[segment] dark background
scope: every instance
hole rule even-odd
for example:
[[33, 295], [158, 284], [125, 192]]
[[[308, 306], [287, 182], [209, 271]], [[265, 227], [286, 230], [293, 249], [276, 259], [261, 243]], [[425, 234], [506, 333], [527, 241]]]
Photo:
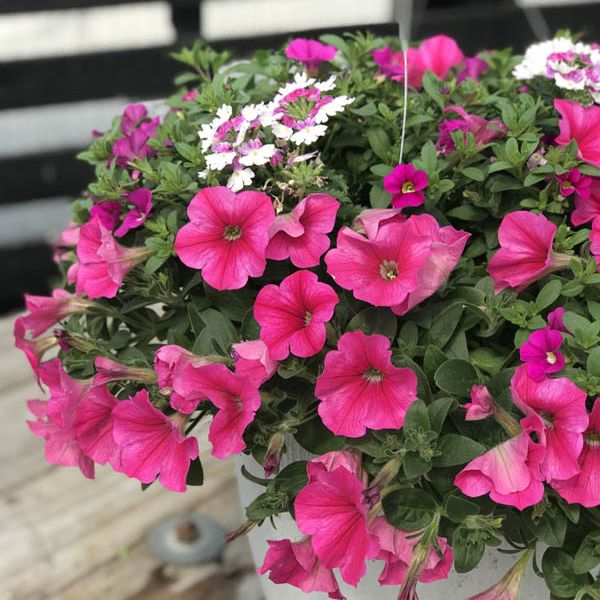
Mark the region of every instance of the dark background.
[[[0, 114], [11, 109], [119, 97], [138, 99], [160, 98], [172, 92], [172, 81], [179, 68], [168, 56], [169, 51], [190, 43], [197, 37], [201, 14], [201, 0], [169, 0], [172, 7], [172, 19], [177, 32], [177, 40], [172, 47], [160, 47], [5, 62], [0, 62]], [[520, 51], [538, 38], [562, 28], [583, 33], [586, 41], [600, 40], [600, 4], [578, 4], [565, 0], [563, 5], [545, 7], [526, 13], [511, 0], [415, 0], [412, 40], [444, 32], [456, 38], [465, 53], [471, 54], [481, 49], [511, 46]], [[45, 218], [31, 200], [52, 199], [45, 205], [52, 207], [55, 198], [62, 198], [61, 211], [65, 206], [65, 197], [75, 196], [92, 177], [91, 167], [73, 158], [80, 147], [52, 149], [46, 142], [43, 149], [15, 156], [6, 153], [0, 160], [0, 229], [9, 212], [13, 215], [22, 213], [23, 222]], [[47, 235], [28, 236], [25, 243], [19, 242], [19, 236], [0, 236], [0, 313], [21, 306], [23, 292], [47, 293], [54, 271]], [[0, 0], [0, 22], [6, 14], [79, 8], [102, 5], [123, 4], [125, 0]], [[289, 31], [280, 34], [244, 39], [222, 39], [212, 44], [219, 49], [229, 49], [242, 56], [258, 48], [279, 46], [290, 37]], [[383, 34], [395, 35], [397, 31], [392, 10], [388, 24], [371, 24], [366, 9], [364, 28]], [[294, 31], [293, 36], [317, 37], [323, 30]], [[349, 27], [328, 28], [328, 32], [342, 33]], [[294, 0], [280, 0], [289, 3], [292, 11]], [[347, 0], [361, 2], [368, 6], [368, 0]], [[3, 139], [1, 143], [10, 145], [11, 140]], [[127, 0], [130, 5], [138, 0]]]

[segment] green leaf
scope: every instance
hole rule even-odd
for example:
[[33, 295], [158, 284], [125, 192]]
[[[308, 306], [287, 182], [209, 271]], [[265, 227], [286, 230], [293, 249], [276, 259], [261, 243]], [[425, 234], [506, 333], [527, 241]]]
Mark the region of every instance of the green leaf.
[[537, 310], [541, 311], [555, 302], [560, 295], [562, 288], [562, 283], [558, 280], [552, 280], [547, 283], [540, 291], [537, 296], [535, 301]]
[[434, 319], [428, 332], [428, 336], [432, 343], [443, 349], [446, 344], [452, 337], [463, 313], [463, 306], [459, 304], [453, 304], [444, 310]]
[[541, 540], [549, 546], [561, 548], [564, 544], [567, 528], [567, 519], [563, 511], [554, 506], [546, 511], [539, 519], [538, 521], [533, 523], [533, 530]]
[[429, 524], [432, 520], [437, 507], [433, 498], [423, 490], [415, 488], [416, 489], [406, 489], [396, 490], [388, 494], [384, 497], [382, 502], [385, 515], [389, 523], [395, 527], [404, 531], [415, 531]]
[[199, 486], [203, 485], [204, 477], [203, 468], [200, 460], [197, 458], [190, 462], [190, 467], [187, 476], [186, 480], [186, 484], [192, 486]]
[[291, 463], [279, 472], [275, 478], [275, 488], [278, 492], [282, 492], [293, 498], [302, 488], [306, 486], [308, 477], [307, 472], [307, 461], [304, 460]]
[[467, 437], [456, 434], [447, 434], [440, 439], [438, 448], [440, 452], [439, 456], [435, 457], [433, 462], [436, 467], [450, 467], [465, 464], [476, 457], [486, 452], [487, 448], [481, 444]]
[[434, 144], [430, 139], [421, 147], [421, 159], [426, 172], [430, 175], [436, 171], [438, 159], [437, 155], [437, 151]]
[[482, 559], [485, 552], [486, 544], [482, 536], [465, 527], [458, 527], [454, 532], [452, 538], [452, 548], [454, 552], [454, 568], [459, 573], [465, 573], [470, 571], [476, 567]]
[[408, 479], [415, 479], [424, 475], [430, 471], [432, 467], [432, 462], [422, 459], [418, 452], [407, 452], [403, 461], [403, 467], [405, 475]]
[[437, 386], [442, 390], [457, 396], [468, 396], [472, 387], [477, 381], [477, 373], [471, 364], [463, 360], [451, 359], [442, 364], [435, 373], [434, 380]]
[[375, 127], [367, 130], [366, 135], [372, 150], [377, 156], [385, 162], [388, 161], [391, 148], [391, 143], [387, 134], [383, 128], [379, 127]]
[[423, 89], [427, 94], [438, 106], [442, 111], [444, 108], [444, 101], [440, 92], [440, 80], [429, 70], [425, 72], [422, 81]]
[[403, 429], [406, 431], [415, 430], [420, 430], [429, 431], [431, 426], [427, 405], [421, 400], [415, 400], [409, 407], [406, 413]]
[[429, 405], [428, 406], [429, 416], [431, 424], [431, 430], [439, 434], [441, 431], [448, 412], [450, 408], [455, 402], [453, 398], [438, 398]]
[[387, 308], [375, 307], [369, 307], [356, 314], [348, 323], [347, 330], [352, 331], [360, 330], [367, 334], [379, 334], [384, 335], [393, 341], [396, 336], [398, 321], [396, 316], [392, 311]]
[[353, 114], [364, 117], [374, 116], [377, 112], [377, 106], [372, 102], [370, 102], [365, 105], [358, 108], [354, 108], [350, 110]]
[[346, 438], [342, 436], [335, 436], [323, 423], [321, 419], [317, 416], [299, 426], [294, 437], [300, 446], [309, 452], [316, 455], [321, 455], [331, 451], [341, 450], [345, 446]]
[[600, 531], [588, 533], [581, 543], [577, 552], [574, 558], [574, 571], [578, 574], [584, 574], [598, 566], [600, 563]]
[[204, 323], [204, 327], [199, 333], [194, 343], [192, 350], [195, 353], [201, 355], [212, 354], [216, 352], [225, 355], [229, 355], [230, 346], [237, 340], [237, 331], [229, 319], [219, 311], [209, 308], [199, 313], [199, 317]]
[[596, 347], [591, 350], [588, 356], [586, 366], [589, 375], [600, 376], [600, 347]]
[[453, 494], [446, 499], [445, 510], [447, 515], [450, 520], [456, 523], [461, 523], [467, 516], [480, 514], [480, 507], [475, 503], [461, 496], [458, 496]]
[[542, 571], [547, 585], [551, 592], [558, 598], [572, 598], [580, 589], [590, 582], [589, 574], [577, 574], [574, 569], [574, 560], [570, 555], [557, 548], [549, 548], [544, 554], [542, 561]]
[[447, 356], [435, 345], [429, 345], [426, 350], [423, 360], [423, 369], [428, 378], [432, 378], [435, 372], [439, 367], [442, 364], [447, 360]]
[[383, 187], [383, 182], [379, 181], [372, 186], [370, 190], [369, 197], [370, 203], [373, 208], [385, 208], [389, 206], [391, 200], [391, 196]]
[[472, 180], [480, 182], [484, 181], [485, 177], [485, 172], [478, 168], [474, 167], [464, 167], [461, 172], [468, 178]]

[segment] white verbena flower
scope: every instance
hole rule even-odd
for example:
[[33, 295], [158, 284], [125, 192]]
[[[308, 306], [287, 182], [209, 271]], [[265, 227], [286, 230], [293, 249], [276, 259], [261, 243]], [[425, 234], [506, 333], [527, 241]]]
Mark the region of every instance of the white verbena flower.
[[290, 139], [297, 144], [304, 144], [309, 145], [316, 142], [321, 137], [326, 134], [327, 128], [325, 125], [320, 124], [318, 125], [308, 126], [293, 133]]
[[210, 170], [219, 171], [223, 170], [226, 167], [231, 164], [236, 156], [236, 152], [224, 152], [211, 154], [205, 156], [206, 165]]
[[227, 187], [233, 191], [237, 192], [241, 190], [245, 187], [251, 185], [252, 181], [254, 177], [254, 173], [250, 168], [246, 168], [239, 170], [235, 170], [229, 178], [227, 183]]
[[240, 163], [245, 166], [252, 166], [254, 165], [259, 166], [268, 163], [270, 159], [276, 151], [275, 145], [271, 144], [262, 145], [257, 141], [259, 143], [251, 144], [250, 142], [244, 150], [245, 154], [238, 159]]

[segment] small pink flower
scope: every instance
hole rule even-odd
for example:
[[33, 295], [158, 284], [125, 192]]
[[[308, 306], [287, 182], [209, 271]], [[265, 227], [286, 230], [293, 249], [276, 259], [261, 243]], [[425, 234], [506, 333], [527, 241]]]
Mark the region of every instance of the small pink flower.
[[95, 385], [103, 385], [110, 382], [119, 381], [135, 381], [137, 382], [151, 384], [156, 382], [156, 374], [150, 369], [136, 367], [132, 367], [102, 356], [97, 356], [94, 361], [96, 372], [94, 379]]
[[73, 314], [85, 313], [92, 304], [92, 303], [67, 292], [61, 289], [57, 289], [52, 292], [52, 297], [41, 296], [25, 295], [25, 303], [29, 314], [20, 319], [25, 329], [33, 336], [39, 336], [60, 321]]
[[58, 345], [58, 340], [56, 336], [52, 335], [36, 338], [29, 338], [28, 331], [24, 321], [25, 317], [20, 317], [15, 320], [14, 329], [14, 333], [15, 347], [24, 352], [39, 383], [40, 369], [40, 365], [43, 358], [47, 351]]
[[380, 227], [391, 222], [404, 222], [408, 218], [397, 208], [390, 208], [388, 209], [365, 209], [355, 218], [352, 224], [352, 229], [358, 233], [365, 235], [367, 238], [372, 239], [376, 238]]
[[268, 196], [262, 193], [249, 191], [236, 194], [225, 187], [212, 187], [201, 190], [192, 200], [187, 210], [190, 221], [178, 232], [175, 242], [175, 252], [185, 265], [202, 270], [203, 279], [216, 290], [239, 289], [245, 286], [249, 277], [258, 277], [262, 275], [266, 266], [265, 252], [269, 241], [268, 231], [275, 218], [273, 206]]
[[384, 187], [386, 191], [392, 195], [391, 205], [395, 208], [404, 208], [410, 206], [418, 206], [424, 203], [425, 197], [422, 191], [428, 186], [428, 179], [427, 175], [424, 171], [418, 170], [411, 164], [399, 164], [384, 179]]
[[543, 477], [540, 468], [546, 450], [542, 444], [534, 442], [527, 431], [523, 431], [521, 434], [502, 443], [468, 463], [455, 478], [454, 483], [466, 496], [477, 497], [487, 494], [497, 503], [516, 507], [521, 510], [538, 503], [543, 497], [544, 493]]
[[578, 103], [570, 100], [554, 99], [554, 106], [561, 116], [559, 121], [560, 135], [554, 140], [558, 145], [566, 146], [573, 140], [577, 141], [578, 150], [577, 157], [585, 162], [600, 168], [600, 106], [592, 106], [585, 108]]
[[598, 474], [600, 470], [600, 401], [596, 398], [589, 420], [589, 425], [584, 434], [584, 442], [582, 451], [578, 458], [579, 472], [571, 478], [565, 481], [553, 481], [551, 486], [569, 503], [576, 503], [589, 508], [597, 507], [600, 503], [600, 478]]
[[182, 390], [185, 397], [189, 396], [189, 391], [196, 390], [199, 394], [211, 401], [213, 405], [219, 409], [212, 422], [209, 429], [209, 440], [212, 445], [212, 455], [223, 460], [232, 454], [239, 454], [247, 447], [243, 439], [244, 431], [253, 420], [255, 415], [261, 404], [261, 399], [256, 385], [248, 379], [232, 372], [224, 364], [211, 364], [198, 367], [191, 365], [186, 368], [184, 373], [187, 389]]
[[152, 191], [146, 188], [137, 188], [124, 197], [134, 207], [128, 211], [119, 227], [114, 232], [115, 237], [122, 237], [127, 234], [130, 230], [135, 229], [143, 225], [152, 209]]
[[417, 377], [410, 369], [395, 367], [391, 361], [390, 341], [387, 337], [377, 334], [368, 336], [360, 331], [344, 333], [338, 341], [338, 349], [327, 353], [324, 363], [324, 368], [316, 383], [315, 395], [320, 401], [318, 412], [325, 425], [335, 434], [356, 438], [364, 435], [367, 429], [398, 429], [402, 427], [407, 409], [416, 399]]
[[[600, 223], [600, 218], [594, 218], [592, 225], [591, 231], [589, 236], [590, 244], [590, 251], [594, 257], [597, 264], [600, 265]], [[600, 272], [600, 267], [599, 265], [598, 271]]]
[[112, 153], [116, 160], [117, 165], [123, 168], [127, 168], [134, 161], [152, 157], [156, 155], [156, 151], [148, 145], [148, 141], [152, 136], [147, 135], [142, 129], [137, 129], [130, 134], [114, 141], [112, 148]]
[[35, 435], [45, 440], [45, 456], [48, 463], [65, 466], [78, 466], [85, 477], [94, 479], [94, 463], [82, 450], [77, 440], [74, 425], [74, 420], [81, 403], [84, 399], [89, 390], [89, 382], [76, 381], [67, 375], [57, 358], [40, 366], [40, 379], [48, 387], [50, 394], [49, 400], [31, 400], [28, 404], [30, 410], [36, 417], [36, 421], [28, 421], [29, 428]]
[[525, 415], [536, 417], [540, 423], [536, 426], [539, 433], [540, 440], [545, 446], [546, 452], [541, 463], [541, 471], [546, 481], [563, 480], [568, 479], [579, 472], [578, 459], [583, 447], [583, 435], [588, 425], [588, 417], [586, 407], [586, 393], [580, 389], [569, 379], [565, 377], [544, 380], [539, 382], [531, 378], [525, 365], [517, 368], [511, 382], [511, 387], [514, 403]]
[[277, 363], [271, 356], [265, 343], [261, 339], [242, 342], [232, 345], [235, 368], [235, 372], [239, 375], [247, 378], [252, 381], [255, 385], [259, 386], [271, 378], [277, 370]]
[[286, 57], [303, 63], [309, 73], [314, 73], [322, 62], [329, 62], [334, 58], [337, 53], [337, 49], [333, 46], [323, 44], [315, 40], [296, 38], [288, 45], [285, 51]]
[[510, 287], [520, 292], [534, 282], [552, 272], [567, 267], [570, 260], [569, 256], [556, 254], [552, 248], [557, 227], [543, 215], [539, 215], [526, 211], [516, 211], [506, 215], [501, 222], [498, 232], [500, 248], [488, 263], [488, 272], [494, 281], [496, 294]]
[[[384, 585], [399, 585], [403, 584], [412, 558], [415, 546], [419, 543], [419, 538], [391, 526], [384, 517], [378, 517], [371, 526], [370, 530], [377, 538], [381, 549], [376, 559], [385, 561], [385, 566], [379, 578], [379, 584]], [[453, 563], [454, 557], [452, 549], [444, 537], [438, 537], [437, 543], [441, 556], [435, 548], [430, 547], [426, 560], [419, 575], [418, 580], [424, 583], [430, 583], [447, 578]]]
[[72, 254], [79, 240], [79, 231], [81, 227], [70, 221], [67, 228], [60, 233], [54, 245], [53, 261], [57, 264], [71, 260]]
[[403, 223], [393, 222], [379, 228], [376, 239], [368, 239], [345, 226], [338, 232], [337, 247], [327, 253], [325, 259], [328, 272], [340, 287], [352, 291], [355, 298], [365, 301], [375, 306], [395, 306], [407, 301], [409, 294], [417, 290], [419, 286], [418, 272], [424, 267], [431, 252], [432, 238], [420, 234], [416, 229], [416, 222], [410, 219]]
[[[404, 59], [403, 52], [395, 52], [390, 46], [385, 48], [373, 50], [372, 55], [374, 61], [378, 67], [380, 75], [399, 82], [404, 82]], [[413, 48], [409, 48], [407, 52], [408, 74], [408, 86], [416, 88], [420, 88], [422, 84], [423, 70], [421, 60], [417, 50]]]
[[547, 321], [549, 327], [553, 330], [565, 333], [570, 333], [568, 329], [565, 327], [563, 319], [565, 311], [564, 307], [558, 307], [552, 311], [548, 314]]
[[322, 455], [318, 456], [307, 463], [307, 470], [309, 483], [318, 480], [323, 473], [329, 473], [340, 467], [344, 468], [355, 476], [365, 484], [366, 484], [367, 473], [362, 469], [362, 456], [360, 452], [355, 450], [345, 450], [341, 451], [331, 451]]
[[326, 324], [332, 317], [339, 298], [331, 286], [318, 281], [317, 275], [309, 271], [303, 270], [294, 273], [283, 280], [279, 286], [270, 284], [262, 288], [258, 294], [254, 306], [254, 317], [261, 327], [259, 336], [267, 346], [271, 357], [276, 360], [283, 360], [290, 354], [301, 357], [307, 357], [319, 353], [326, 342]]
[[479, 78], [489, 67], [488, 63], [484, 60], [476, 56], [474, 57], [467, 57], [463, 59], [464, 68], [459, 73], [456, 80], [458, 84], [469, 78], [478, 84]]
[[471, 233], [454, 229], [451, 225], [440, 227], [435, 218], [427, 214], [421, 214], [409, 217], [414, 230], [418, 235], [427, 236], [432, 240], [430, 251], [424, 266], [418, 273], [418, 286], [416, 290], [408, 294], [404, 301], [392, 307], [393, 312], [399, 315], [403, 315], [426, 299], [431, 296], [444, 284], [462, 256], [465, 247]]
[[297, 204], [290, 213], [277, 216], [269, 231], [270, 240], [266, 252], [267, 259], [282, 260], [289, 258], [296, 267], [303, 268], [317, 266], [323, 253], [330, 248], [330, 240], [327, 234], [332, 231], [339, 206], [339, 202], [331, 196], [324, 194], [310, 194]]
[[332, 569], [324, 566], [313, 550], [310, 537], [298, 542], [292, 542], [288, 539], [280, 540], [268, 540], [269, 547], [262, 566], [258, 569], [258, 573], [262, 575], [269, 573], [269, 579], [277, 584], [288, 584], [301, 589], [304, 593], [323, 592], [328, 594], [329, 598], [342, 599], [338, 584]]
[[548, 327], [535, 331], [530, 334], [527, 340], [520, 348], [520, 359], [525, 363], [528, 375], [535, 381], [542, 381], [547, 375], [558, 372], [564, 368], [565, 364], [565, 359], [563, 354], [559, 351], [563, 342], [563, 338], [560, 332]]
[[74, 429], [78, 445], [84, 453], [96, 463], [102, 465], [109, 463], [115, 471], [121, 471], [121, 452], [113, 437], [113, 426], [112, 411], [119, 402], [105, 386], [94, 386], [82, 400], [74, 417]]
[[588, 176], [583, 175], [579, 169], [574, 168], [564, 174], [555, 176], [559, 183], [561, 196], [567, 197], [573, 194], [585, 200], [589, 199], [591, 195], [591, 186], [592, 178]]
[[151, 483], [158, 477], [163, 486], [178, 492], [184, 492], [186, 488], [186, 479], [191, 460], [198, 458], [198, 445], [196, 437], [185, 437], [183, 432], [184, 422], [179, 416], [174, 419], [168, 417], [152, 405], [147, 390], [142, 390], [127, 400], [119, 402], [112, 411], [113, 429], [113, 437], [121, 450], [121, 462], [124, 473], [129, 477], [135, 478], [144, 483]]
[[93, 218], [80, 229], [80, 239], [77, 246], [78, 265], [76, 288], [78, 294], [85, 294], [92, 299], [101, 297], [112, 298], [116, 295], [127, 273], [137, 265], [146, 260], [152, 251], [145, 247], [135, 248], [126, 248], [117, 243], [110, 232], [100, 222], [97, 218]]
[[118, 223], [120, 218], [121, 208], [120, 202], [116, 201], [105, 202], [95, 203], [90, 209], [89, 213], [91, 218], [97, 218], [104, 227], [112, 232]]
[[495, 410], [495, 404], [493, 398], [485, 385], [473, 385], [470, 392], [471, 402], [463, 405], [466, 410], [465, 420], [470, 421], [483, 420], [494, 414]]
[[195, 88], [194, 88], [181, 95], [181, 99], [182, 101], [191, 102], [195, 101], [199, 94], [199, 90]]
[[148, 113], [144, 104], [139, 103], [137, 104], [131, 104], [126, 107], [121, 118], [120, 129], [124, 135], [129, 135], [139, 128], [141, 128], [145, 133], [155, 135], [155, 130], [159, 122], [158, 118], [152, 119], [153, 120], [148, 119]]
[[590, 188], [589, 189], [590, 193], [588, 198], [583, 198], [577, 195], [575, 197], [575, 209], [571, 214], [571, 221], [574, 226], [578, 226], [591, 221], [600, 215], [600, 178], [591, 178]]
[[306, 535], [312, 535], [312, 547], [323, 565], [329, 569], [338, 567], [344, 580], [351, 585], [356, 585], [366, 572], [366, 558], [373, 558], [378, 550], [378, 544], [367, 528], [366, 508], [363, 502], [364, 486], [358, 478], [344, 467], [340, 466], [332, 471], [320, 473], [318, 479], [309, 483], [298, 494], [295, 499], [295, 510], [296, 520], [299, 530]]
[[440, 123], [439, 128], [439, 138], [436, 146], [440, 153], [444, 154], [448, 154], [456, 149], [455, 143], [450, 134], [454, 131], [463, 131], [465, 141], [468, 133], [472, 133], [474, 137], [477, 146], [482, 146], [505, 134], [507, 129], [503, 123], [495, 120], [489, 121], [484, 118], [474, 114], [467, 113], [465, 109], [459, 106], [449, 106], [444, 109], [444, 113], [453, 112], [459, 115], [460, 119], [445, 120]]

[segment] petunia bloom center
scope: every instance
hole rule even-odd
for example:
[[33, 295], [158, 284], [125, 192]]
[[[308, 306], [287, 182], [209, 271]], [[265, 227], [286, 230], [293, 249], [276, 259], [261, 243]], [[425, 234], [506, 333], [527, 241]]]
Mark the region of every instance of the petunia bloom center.
[[585, 435], [585, 442], [587, 446], [594, 447], [599, 447], [600, 445], [600, 434], [599, 434], [595, 432], [590, 432]]
[[546, 428], [549, 429], [553, 429], [554, 427], [553, 420], [553, 416], [551, 413], [543, 412], [543, 411], [539, 413], [543, 421]]
[[313, 317], [312, 313], [308, 311], [305, 312], [304, 320], [304, 324], [307, 326], [310, 324]]
[[557, 359], [556, 355], [552, 352], [546, 352], [546, 359], [548, 363], [548, 364], [552, 365], [556, 364], [557, 360]]
[[240, 238], [242, 233], [241, 227], [237, 226], [226, 226], [223, 236], [226, 240], [230, 241], [234, 241]]
[[405, 181], [407, 182], [404, 182], [401, 189], [402, 189], [402, 193], [414, 193], [415, 191], [415, 187], [413, 183], [409, 181]]
[[392, 260], [385, 260], [381, 263], [380, 270], [380, 274], [382, 278], [391, 281], [395, 279], [398, 276], [399, 272], [398, 266], [396, 262]]
[[367, 371], [364, 372], [363, 377], [370, 383], [380, 383], [384, 378], [384, 373], [380, 371], [374, 367], [370, 367]]

